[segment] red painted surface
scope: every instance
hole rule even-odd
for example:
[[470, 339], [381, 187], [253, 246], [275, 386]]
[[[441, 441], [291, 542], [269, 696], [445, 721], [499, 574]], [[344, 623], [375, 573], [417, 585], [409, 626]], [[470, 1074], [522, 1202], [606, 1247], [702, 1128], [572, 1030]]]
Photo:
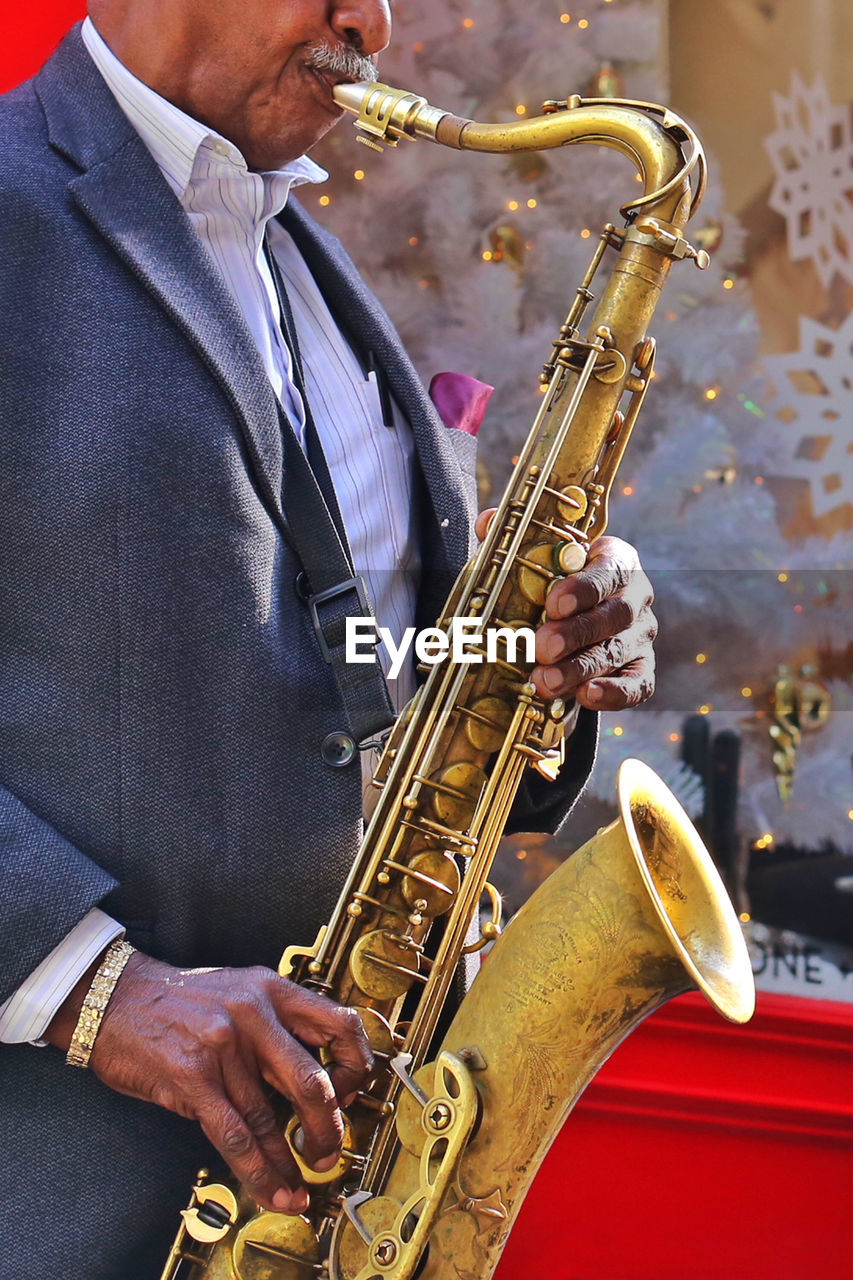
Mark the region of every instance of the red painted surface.
[[43, 0], [43, 3], [26, 6], [17, 0], [3, 0], [0, 4], [0, 92], [4, 92], [36, 72], [71, 25], [85, 14], [86, 7], [85, 0]]
[[757, 1015], [747, 1027], [732, 1027], [713, 1013], [698, 994], [674, 1000], [644, 1023], [616, 1052], [589, 1087], [552, 1148], [521, 1213], [496, 1274], [499, 1280], [813, 1280], [852, 1280], [853, 1259], [853, 1006], [760, 994]]
[[[852, 1280], [853, 1257], [853, 1006], [761, 995], [756, 1019], [746, 1028], [733, 1028], [714, 1015], [698, 996], [686, 996], [661, 1009], [620, 1048], [587, 1091], [548, 1156], [511, 1237], [497, 1275], [499, 1280], [813, 1280]], [[7, 0], [0, 17], [0, 91], [35, 72], [70, 25], [85, 11], [82, 0], [45, 0], [33, 14]]]

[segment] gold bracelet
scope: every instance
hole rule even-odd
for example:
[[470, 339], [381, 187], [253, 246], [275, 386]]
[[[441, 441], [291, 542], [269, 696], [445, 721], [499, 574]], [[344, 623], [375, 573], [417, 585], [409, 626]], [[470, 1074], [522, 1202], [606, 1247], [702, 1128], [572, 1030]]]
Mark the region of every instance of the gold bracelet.
[[124, 968], [136, 948], [122, 939], [111, 943], [84, 999], [66, 1057], [67, 1065], [83, 1068], [87, 1067], [105, 1011]]

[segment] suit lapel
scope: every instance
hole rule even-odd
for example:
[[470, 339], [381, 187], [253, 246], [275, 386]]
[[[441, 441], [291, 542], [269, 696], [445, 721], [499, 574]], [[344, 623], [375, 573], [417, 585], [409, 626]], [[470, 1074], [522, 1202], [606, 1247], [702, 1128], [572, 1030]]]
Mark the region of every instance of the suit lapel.
[[76, 27], [40, 74], [35, 85], [46, 114], [51, 143], [83, 170], [68, 186], [73, 200], [118, 256], [171, 317], [216, 378], [237, 414], [261, 489], [281, 522], [282, 445], [276, 400], [258, 352], [237, 305], [148, 150], [118, 106], [90, 58]]
[[470, 535], [461, 468], [445, 427], [423, 387], [418, 374], [403, 347], [387, 314], [367, 287], [338, 241], [309, 218], [302, 208], [291, 198], [280, 220], [296, 242], [337, 321], [357, 350], [373, 352], [386, 374], [392, 392], [412, 426], [416, 448], [449, 566], [458, 569], [468, 556]]

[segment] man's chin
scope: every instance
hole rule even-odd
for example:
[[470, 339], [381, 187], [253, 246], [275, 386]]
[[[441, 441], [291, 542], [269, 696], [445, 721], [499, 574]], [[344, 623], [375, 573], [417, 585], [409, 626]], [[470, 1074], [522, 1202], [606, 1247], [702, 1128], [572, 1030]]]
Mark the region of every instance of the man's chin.
[[297, 131], [289, 130], [283, 135], [279, 133], [275, 135], [257, 139], [254, 143], [242, 151], [248, 166], [252, 171], [271, 172], [279, 170], [297, 158], [307, 153], [321, 141], [340, 119], [344, 112], [340, 111], [336, 115], [326, 114], [324, 118], [310, 122], [312, 127], [301, 128]]

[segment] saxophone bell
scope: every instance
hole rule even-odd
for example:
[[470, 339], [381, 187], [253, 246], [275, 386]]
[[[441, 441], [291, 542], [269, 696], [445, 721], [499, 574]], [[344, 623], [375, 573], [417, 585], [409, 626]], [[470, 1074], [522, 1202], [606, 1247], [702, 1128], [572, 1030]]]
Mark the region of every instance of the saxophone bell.
[[[419, 1118], [434, 1107], [434, 1098], [417, 1107], [408, 1096], [398, 1108], [397, 1123], [403, 1146], [383, 1189], [383, 1238], [417, 1209], [434, 1215], [428, 1255], [418, 1280], [455, 1280], [460, 1273], [488, 1280], [543, 1157], [588, 1083], [621, 1041], [645, 1018], [675, 995], [699, 989], [715, 1010], [736, 1024], [751, 1018], [756, 997], [745, 939], [717, 870], [686, 812], [658, 776], [642, 762], [631, 758], [621, 764], [617, 782], [620, 816], [567, 859], [514, 916], [489, 954], [449, 1028], [436, 1058], [465, 1064], [480, 1101], [478, 1124], [453, 1173], [451, 1190], [432, 1203], [425, 1124]], [[332, 1270], [336, 1280], [366, 1280], [369, 1249], [359, 1247], [348, 1224], [342, 1224]], [[418, 1071], [418, 1081], [432, 1080], [433, 1063]]]

